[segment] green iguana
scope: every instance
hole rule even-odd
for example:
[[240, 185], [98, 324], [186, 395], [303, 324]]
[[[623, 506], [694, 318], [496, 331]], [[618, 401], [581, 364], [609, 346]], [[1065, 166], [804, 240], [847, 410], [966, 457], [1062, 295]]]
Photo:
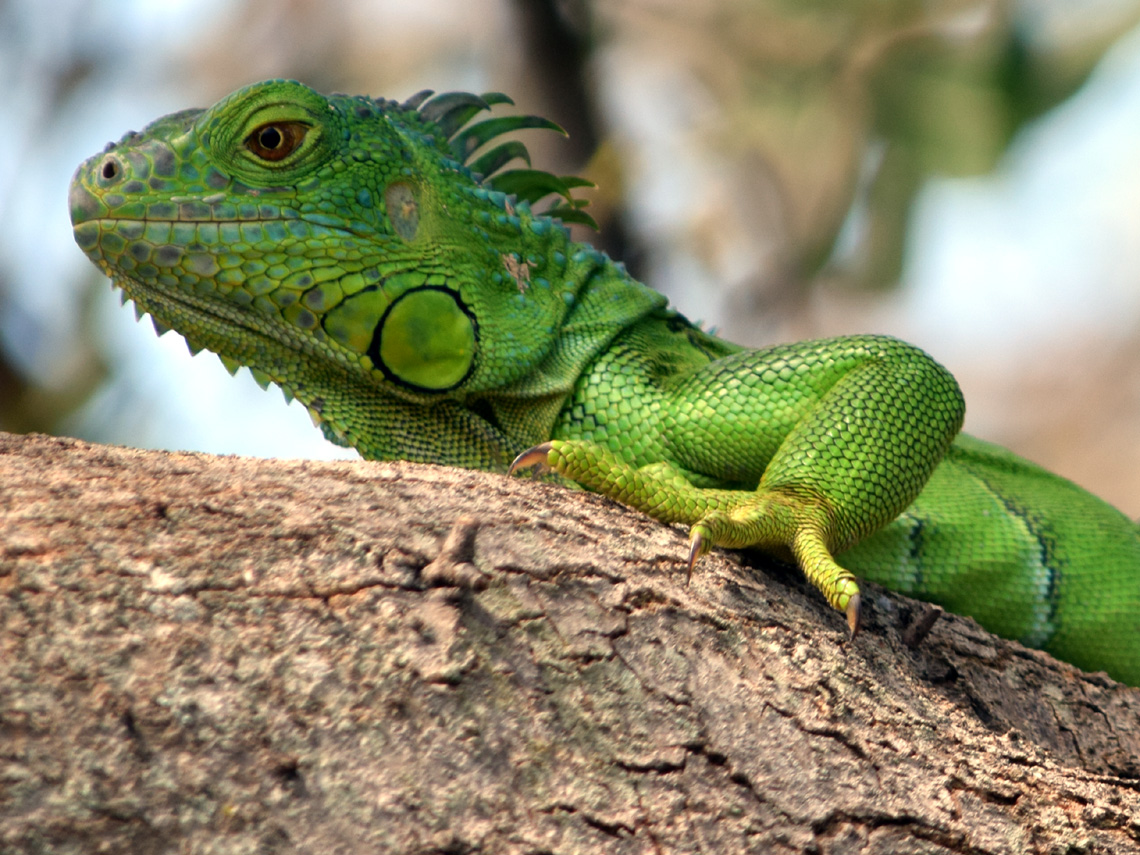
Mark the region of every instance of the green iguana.
[[[854, 574], [974, 617], [990, 630], [1140, 686], [1140, 526], [1096, 497], [1001, 448], [959, 433], [965, 406], [954, 377], [922, 351], [890, 337], [862, 335], [748, 350], [701, 331], [600, 251], [572, 241], [562, 223], [589, 219], [571, 192], [584, 181], [505, 165], [528, 156], [521, 143], [498, 138], [519, 128], [558, 128], [534, 115], [473, 120], [481, 110], [510, 101], [503, 94], [421, 93], [404, 102], [320, 94], [294, 81], [270, 81], [239, 90], [210, 108], [167, 115], [82, 163], [69, 190], [77, 244], [163, 332], [175, 328], [195, 351], [213, 350], [231, 372], [246, 365], [263, 386], [273, 382], [308, 408], [331, 440], [354, 447], [366, 458], [421, 461], [498, 471], [536, 463], [663, 521], [691, 526], [690, 567], [710, 546], [757, 547], [793, 557], [812, 582], [857, 631], [861, 600]], [[533, 207], [549, 196], [558, 203], [540, 214]]]

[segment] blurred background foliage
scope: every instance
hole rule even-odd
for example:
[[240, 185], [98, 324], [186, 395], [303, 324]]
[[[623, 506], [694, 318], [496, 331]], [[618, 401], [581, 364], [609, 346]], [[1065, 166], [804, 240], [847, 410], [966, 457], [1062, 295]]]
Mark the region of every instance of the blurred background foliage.
[[192, 360], [180, 342], [137, 324], [71, 241], [65, 190], [74, 167], [102, 145], [168, 111], [211, 103], [241, 85], [267, 77], [295, 77], [319, 89], [402, 98], [421, 88], [506, 91], [523, 111], [548, 115], [571, 131], [568, 141], [539, 133], [527, 138], [537, 165], [560, 174], [581, 173], [599, 184], [590, 194], [600, 233], [580, 232], [667, 294], [682, 311], [751, 346], [810, 336], [876, 331], [898, 335], [924, 346], [960, 377], [969, 401], [968, 429], [1016, 448], [1140, 515], [1140, 170], [1134, 154], [1140, 136], [1140, 5], [1133, 0], [415, 0], [0, 0], [0, 75], [4, 132], [0, 146], [0, 430], [60, 433], [131, 445], [267, 455], [338, 456], [308, 424], [304, 411], [258, 389], [244, 372], [235, 381], [207, 354]]

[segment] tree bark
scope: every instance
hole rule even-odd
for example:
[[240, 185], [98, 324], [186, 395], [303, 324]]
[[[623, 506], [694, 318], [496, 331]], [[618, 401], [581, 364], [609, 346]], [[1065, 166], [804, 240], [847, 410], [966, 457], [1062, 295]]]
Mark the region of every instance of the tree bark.
[[0, 435], [0, 852], [833, 853], [1112, 853], [1140, 851], [1140, 692], [991, 636], [967, 619], [945, 614], [913, 648], [903, 640], [929, 608], [867, 585], [865, 631], [851, 642], [843, 620], [793, 571], [754, 556], [715, 552], [685, 581], [686, 536], [595, 495], [492, 474], [402, 463], [273, 461], [129, 450], [48, 437]]

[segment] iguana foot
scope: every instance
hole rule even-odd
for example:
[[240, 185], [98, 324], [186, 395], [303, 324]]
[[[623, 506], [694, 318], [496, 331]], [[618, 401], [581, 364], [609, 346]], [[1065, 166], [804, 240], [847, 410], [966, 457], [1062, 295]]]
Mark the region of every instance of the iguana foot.
[[554, 471], [590, 489], [643, 512], [665, 523], [685, 523], [691, 525], [686, 583], [701, 556], [715, 546], [734, 548], [789, 548], [810, 582], [824, 595], [833, 608], [845, 613], [852, 638], [860, 630], [861, 598], [855, 577], [833, 559], [826, 534], [830, 514], [818, 500], [784, 492], [709, 489], [694, 486], [682, 471], [662, 461], [638, 468], [622, 461], [600, 445], [580, 440], [551, 440], [522, 452], [509, 467], [509, 474], [532, 465]]

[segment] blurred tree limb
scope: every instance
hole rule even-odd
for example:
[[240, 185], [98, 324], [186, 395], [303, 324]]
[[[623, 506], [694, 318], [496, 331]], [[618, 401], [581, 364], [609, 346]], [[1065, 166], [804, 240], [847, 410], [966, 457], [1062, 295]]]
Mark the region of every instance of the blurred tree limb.
[[110, 851], [689, 852], [1123, 852], [1140, 845], [1140, 690], [1126, 689], [989, 636], [970, 621], [945, 615], [913, 650], [902, 638], [922, 606], [876, 591], [868, 631], [848, 644], [842, 621], [797, 579], [714, 554], [684, 586], [684, 535], [587, 494], [482, 473], [406, 464], [277, 462], [135, 451], [42, 437], [0, 437], [0, 841], [3, 851]]

